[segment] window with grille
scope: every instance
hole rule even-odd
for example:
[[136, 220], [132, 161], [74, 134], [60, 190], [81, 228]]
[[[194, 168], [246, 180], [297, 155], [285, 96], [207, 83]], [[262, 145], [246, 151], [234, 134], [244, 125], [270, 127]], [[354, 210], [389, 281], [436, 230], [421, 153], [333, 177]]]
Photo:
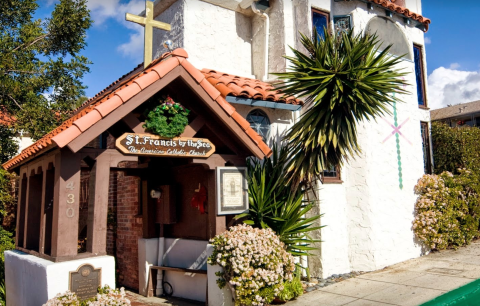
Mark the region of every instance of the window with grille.
[[264, 142], [268, 140], [270, 135], [271, 126], [270, 121], [266, 113], [259, 109], [255, 109], [250, 112], [247, 116], [247, 120], [250, 124], [251, 128], [257, 132], [262, 138]]
[[430, 149], [430, 136], [429, 127], [427, 122], [421, 122], [421, 127], [422, 147], [423, 151], [424, 169], [425, 174], [431, 174], [432, 172], [432, 167]]
[[343, 32], [348, 32], [351, 28], [351, 16], [349, 15], [345, 15], [343, 16], [334, 16], [334, 28], [337, 35]]
[[338, 166], [332, 166], [328, 169], [323, 171], [322, 177], [323, 181], [323, 183], [342, 183], [343, 181], [341, 180], [340, 173], [340, 167]]

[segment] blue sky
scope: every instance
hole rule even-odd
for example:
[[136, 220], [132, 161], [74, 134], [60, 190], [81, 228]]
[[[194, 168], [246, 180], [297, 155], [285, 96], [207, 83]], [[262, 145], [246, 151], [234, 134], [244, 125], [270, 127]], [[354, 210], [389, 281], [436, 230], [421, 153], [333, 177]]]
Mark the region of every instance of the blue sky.
[[[474, 0], [422, 0], [423, 11], [422, 15], [433, 20], [430, 29], [426, 34], [426, 48], [429, 90], [429, 102], [432, 109], [458, 103], [480, 100], [480, 39], [480, 19], [477, 15], [480, 10], [480, 1]], [[126, 12], [137, 14], [144, 9], [145, 4], [144, 0], [89, 0], [88, 4], [91, 12], [94, 23], [87, 33], [87, 47], [82, 53], [93, 62], [90, 73], [85, 76], [84, 83], [88, 86], [87, 96], [91, 97], [143, 61], [143, 27], [124, 20]], [[40, 8], [37, 13], [38, 18], [47, 17], [53, 8], [55, 0], [39, 0]]]

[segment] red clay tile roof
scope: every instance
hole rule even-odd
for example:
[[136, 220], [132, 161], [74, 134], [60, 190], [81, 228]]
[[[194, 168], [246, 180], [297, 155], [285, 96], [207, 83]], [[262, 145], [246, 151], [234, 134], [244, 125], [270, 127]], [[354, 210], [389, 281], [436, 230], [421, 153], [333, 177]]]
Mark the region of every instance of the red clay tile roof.
[[[364, 0], [366, 1], [374, 3], [384, 7], [389, 10], [405, 16], [421, 23], [425, 26], [425, 32], [427, 32], [431, 21], [429, 18], [424, 17], [421, 15], [410, 11], [409, 9], [394, 3], [398, 0]], [[346, 1], [351, 1], [349, 0], [343, 0]]]
[[14, 118], [9, 115], [8, 115], [6, 111], [0, 109], [0, 125], [8, 125], [12, 124], [15, 120]]
[[[64, 122], [58, 127], [30, 146], [23, 150], [20, 154], [3, 164], [4, 168], [8, 170], [20, 163], [50, 149], [57, 147], [61, 148], [67, 145], [84, 131], [110, 113], [145, 88], [164, 76], [178, 66], [182, 66], [222, 108], [245, 132], [266, 156], [272, 155], [272, 150], [263, 142], [261, 137], [251, 128], [249, 123], [240, 115], [236, 112], [234, 107], [226, 101], [224, 94], [209, 82], [203, 74], [186, 60], [188, 56], [184, 49], [176, 49], [153, 61], [146, 69], [142, 69], [143, 64], [124, 76], [90, 99], [75, 111], [74, 115]], [[278, 95], [275, 101], [281, 101]], [[257, 82], [255, 79], [250, 82]]]
[[230, 95], [238, 97], [248, 98], [258, 100], [270, 101], [290, 104], [299, 105], [303, 105], [302, 101], [293, 97], [285, 98], [280, 90], [275, 90], [271, 84], [257, 80], [224, 73], [208, 69], [202, 69], [201, 71], [208, 81], [221, 93], [223, 97]]

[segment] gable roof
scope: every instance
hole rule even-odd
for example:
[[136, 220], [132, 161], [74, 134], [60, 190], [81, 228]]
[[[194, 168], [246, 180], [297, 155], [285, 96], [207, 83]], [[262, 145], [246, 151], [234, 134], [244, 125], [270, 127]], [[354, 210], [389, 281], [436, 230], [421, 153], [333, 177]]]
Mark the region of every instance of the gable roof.
[[177, 67], [182, 67], [221, 108], [248, 136], [252, 145], [257, 146], [265, 156], [270, 156], [272, 152], [259, 135], [251, 128], [249, 123], [238, 113], [232, 105], [225, 100], [225, 96], [210, 83], [202, 73], [186, 60], [188, 56], [186, 51], [180, 48], [170, 52], [166, 53], [151, 63], [147, 68], [143, 70], [143, 63], [133, 70], [84, 103], [81, 107], [76, 110], [73, 115], [59, 126], [25, 149], [18, 155], [3, 164], [4, 169], [9, 170], [38, 155], [56, 147], [63, 148], [95, 124], [153, 83], [163, 78]]
[[476, 101], [454, 105], [430, 111], [431, 119], [432, 121], [445, 119], [450, 118], [454, 118], [478, 112], [480, 112], [480, 100]]
[[[360, 1], [374, 3], [383, 7], [391, 11], [412, 19], [419, 22], [423, 24], [425, 28], [424, 32], [427, 32], [429, 28], [429, 24], [432, 23], [430, 19], [422, 16], [422, 15], [415, 13], [409, 10], [408, 8], [395, 4], [396, 0], [362, 0]], [[351, 1], [349, 0], [343, 0], [346, 1]]]

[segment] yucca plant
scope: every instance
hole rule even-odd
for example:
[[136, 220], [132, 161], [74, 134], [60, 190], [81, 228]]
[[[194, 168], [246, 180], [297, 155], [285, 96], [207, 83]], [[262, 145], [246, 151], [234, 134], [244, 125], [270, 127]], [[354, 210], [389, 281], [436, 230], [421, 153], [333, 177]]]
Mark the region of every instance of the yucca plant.
[[288, 252], [295, 256], [308, 255], [308, 251], [315, 249], [312, 244], [319, 241], [310, 238], [309, 233], [320, 228], [313, 224], [322, 216], [316, 215], [312, 217], [306, 217], [315, 204], [308, 201], [304, 201], [304, 190], [300, 189], [292, 190], [291, 186], [285, 181], [284, 177], [283, 156], [286, 152], [286, 148], [282, 147], [279, 151], [275, 145], [271, 157], [265, 158], [263, 160], [251, 159], [248, 165], [249, 212], [236, 216], [237, 219], [245, 219], [244, 223], [260, 228], [271, 228], [279, 237], [281, 241], [285, 243]]
[[402, 77], [407, 74], [396, 67], [402, 58], [392, 56], [388, 53], [391, 45], [380, 51], [378, 36], [365, 33], [354, 35], [353, 30], [334, 34], [325, 29], [323, 40], [314, 29], [313, 39], [301, 34], [301, 42], [308, 54], [292, 48], [294, 56], [284, 56], [290, 62], [289, 71], [276, 74], [282, 81], [276, 86], [288, 96], [295, 95], [306, 100], [306, 110], [298, 122], [291, 127], [285, 138], [287, 142], [287, 152], [284, 159], [287, 180], [296, 187], [303, 182], [310, 182], [319, 178], [323, 171], [333, 166], [342, 165], [346, 158], [359, 153], [360, 149], [357, 140], [357, 124], [362, 121], [369, 120], [390, 112], [390, 108], [395, 100], [395, 94], [403, 94], [407, 93], [403, 88], [406, 84]]

